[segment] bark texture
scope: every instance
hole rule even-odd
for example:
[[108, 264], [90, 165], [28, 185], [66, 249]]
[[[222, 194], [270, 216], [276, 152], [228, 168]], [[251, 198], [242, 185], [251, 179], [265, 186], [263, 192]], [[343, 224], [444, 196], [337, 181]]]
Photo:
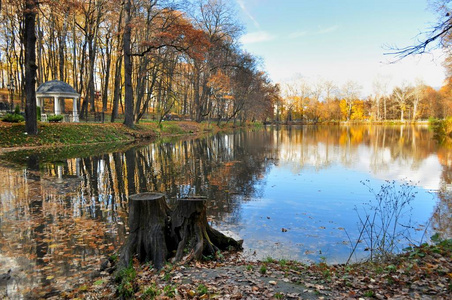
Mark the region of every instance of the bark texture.
[[161, 269], [167, 260], [173, 257], [174, 261], [182, 261], [199, 260], [205, 257], [217, 257], [218, 251], [231, 250], [242, 250], [242, 241], [237, 241], [212, 228], [207, 221], [206, 198], [189, 198], [179, 200], [176, 207], [173, 211], [168, 207], [164, 195], [159, 193], [143, 193], [130, 196], [129, 209], [129, 222], [130, 234], [121, 254], [120, 268], [128, 267], [132, 259], [135, 255], [140, 262], [152, 262], [155, 268]]
[[128, 266], [133, 256], [136, 255], [140, 262], [145, 262], [152, 261], [153, 265], [159, 269], [163, 267], [168, 257], [169, 252], [167, 247], [169, 233], [168, 230], [168, 216], [170, 211], [163, 194], [157, 193], [143, 193], [130, 196], [129, 213], [129, 227], [130, 233], [127, 241], [122, 251], [121, 258], [121, 264], [124, 268]]
[[180, 261], [185, 256], [185, 260], [190, 260], [192, 259], [199, 260], [204, 257], [212, 257], [216, 256], [217, 252], [221, 250], [230, 250], [230, 248], [237, 250], [242, 250], [242, 243], [231, 238], [212, 228], [207, 222], [206, 207], [206, 198], [188, 198], [186, 199], [180, 199], [175, 209], [172, 213], [171, 220], [171, 239], [177, 243], [177, 247], [175, 261]]

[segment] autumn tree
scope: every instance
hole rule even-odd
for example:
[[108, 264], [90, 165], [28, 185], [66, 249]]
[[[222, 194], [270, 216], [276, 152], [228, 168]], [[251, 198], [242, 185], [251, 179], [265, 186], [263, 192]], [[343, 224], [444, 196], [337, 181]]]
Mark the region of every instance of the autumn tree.
[[341, 94], [344, 102], [343, 101], [342, 109], [344, 113], [346, 120], [349, 121], [351, 117], [353, 110], [353, 106], [355, 102], [355, 101], [359, 99], [360, 93], [362, 87], [357, 83], [353, 81], [348, 81], [342, 86], [341, 90]]
[[[110, 0], [47, 0], [40, 2], [36, 17], [37, 48], [36, 59], [38, 84], [54, 79], [60, 79], [72, 85], [81, 95], [81, 113], [86, 120], [91, 114], [97, 117], [97, 109], [102, 106], [102, 113], [111, 112], [112, 123], [124, 112], [124, 123], [131, 126], [149, 113], [161, 119], [166, 114], [175, 112], [198, 121], [208, 118], [216, 118], [220, 114], [231, 118], [254, 119], [263, 117], [273, 110], [268, 107], [274, 87], [260, 70], [252, 55], [244, 53], [238, 41], [241, 30], [231, 3], [226, 1], [200, 0], [187, 2], [162, 0], [158, 1], [128, 0], [121, 2]], [[0, 82], [3, 88], [12, 80], [19, 95], [23, 95], [25, 72], [23, 39], [20, 28], [24, 28], [21, 2], [17, 0], [4, 1], [0, 16], [3, 25], [0, 29]], [[241, 84], [235, 80], [240, 77], [247, 78], [249, 88], [246, 94], [244, 86], [235, 92], [233, 86], [238, 88]], [[250, 103], [263, 110], [255, 111], [246, 108]], [[248, 61], [253, 61], [254, 66], [250, 69]], [[234, 114], [231, 110], [233, 106], [238, 111]], [[234, 92], [241, 97], [233, 97]]]
[[234, 10], [229, 3], [223, 0], [197, 0], [194, 5], [191, 12], [194, 22], [196, 28], [205, 32], [209, 45], [206, 55], [197, 57], [193, 57], [193, 101], [195, 114], [194, 119], [199, 122], [211, 112], [212, 106], [210, 100], [211, 94], [208, 84], [210, 76], [219, 68], [227, 67], [228, 63], [227, 56], [224, 55], [224, 49], [228, 49], [228, 45], [233, 45], [237, 39], [241, 29], [236, 20]]

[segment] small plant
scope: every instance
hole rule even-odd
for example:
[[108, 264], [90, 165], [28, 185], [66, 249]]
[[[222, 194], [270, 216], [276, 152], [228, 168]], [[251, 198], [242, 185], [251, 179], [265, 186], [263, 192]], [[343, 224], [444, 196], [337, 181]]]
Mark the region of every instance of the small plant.
[[96, 281], [95, 280], [94, 285], [102, 285], [104, 282], [105, 281], [101, 279]]
[[266, 260], [267, 263], [272, 263], [276, 261], [271, 257], [267, 257]]
[[169, 297], [170, 298], [174, 298], [176, 295], [176, 288], [174, 286], [170, 285], [166, 285], [163, 290], [165, 296]]
[[79, 287], [78, 290], [78, 291], [83, 293], [88, 291], [88, 286], [87, 285], [83, 285]]
[[131, 298], [134, 294], [135, 292], [134, 281], [136, 277], [136, 272], [132, 265], [131, 264], [128, 268], [120, 269], [122, 270], [118, 271], [115, 277], [115, 281], [118, 283], [117, 292], [120, 297], [125, 298]]
[[117, 253], [115, 253], [109, 256], [109, 260], [113, 262], [117, 262], [119, 257]]
[[216, 253], [216, 259], [221, 261], [224, 260], [224, 256], [219, 249]]
[[248, 270], [246, 271], [252, 271], [253, 270], [253, 266], [251, 265], [247, 265], [246, 269]]
[[169, 272], [165, 272], [163, 276], [163, 280], [168, 282], [169, 281], [171, 280], [171, 273]]
[[282, 267], [287, 265], [287, 260], [283, 259], [279, 260], [279, 265], [282, 266]]
[[54, 116], [49, 116], [48, 119], [49, 122], [54, 122], [52, 123], [61, 122], [63, 120], [63, 116], [61, 115], [52, 115]]
[[363, 295], [365, 297], [370, 297], [370, 298], [375, 296], [375, 295], [374, 291], [370, 290], [366, 291], [365, 291]]
[[156, 286], [154, 282], [152, 285], [146, 288], [142, 295], [142, 298], [147, 299], [153, 299], [160, 294], [160, 292]]
[[205, 295], [209, 294], [208, 293], [208, 289], [205, 285], [201, 284], [197, 287], [197, 291], [200, 296]]
[[260, 268], [259, 272], [262, 274], [266, 274], [267, 270], [266, 266], [264, 265], [263, 264]]
[[279, 292], [275, 293], [274, 297], [277, 299], [284, 299], [284, 294], [283, 294]]

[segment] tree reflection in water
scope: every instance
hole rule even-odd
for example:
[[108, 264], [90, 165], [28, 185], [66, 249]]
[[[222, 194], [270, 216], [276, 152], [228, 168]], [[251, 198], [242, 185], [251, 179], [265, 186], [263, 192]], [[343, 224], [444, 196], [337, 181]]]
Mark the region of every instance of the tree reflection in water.
[[[17, 284], [8, 291], [20, 295], [31, 294], [45, 296], [55, 290], [63, 290], [82, 281], [100, 264], [101, 259], [114, 253], [125, 242], [128, 232], [128, 197], [133, 194], [150, 191], [163, 192], [172, 206], [177, 198], [196, 195], [206, 196], [208, 200], [208, 219], [213, 225], [230, 224], [244, 224], [243, 204], [249, 201], [253, 203], [265, 196], [265, 191], [269, 189], [267, 174], [274, 168], [289, 168], [295, 176], [307, 168], [319, 172], [337, 165], [361, 170], [381, 179], [395, 171], [406, 172], [400, 166], [413, 173], [428, 174], [428, 170], [423, 170], [425, 162], [446, 154], [437, 149], [428, 130], [411, 126], [333, 126], [329, 127], [308, 126], [289, 130], [284, 128], [269, 128], [258, 131], [245, 131], [199, 139], [155, 143], [147, 146], [109, 153], [102, 153], [102, 145], [92, 150], [92, 156], [52, 159], [44, 153], [21, 153], [20, 158], [6, 155], [3, 160], [26, 162], [18, 168], [5, 163], [0, 168], [0, 174], [4, 179], [0, 184], [0, 274], [10, 269]], [[440, 190], [439, 211], [435, 216], [433, 225], [451, 233], [451, 221], [444, 216], [450, 216], [450, 159], [439, 158], [443, 171], [438, 177], [420, 183], [424, 188]], [[440, 213], [442, 222], [436, 221]]]

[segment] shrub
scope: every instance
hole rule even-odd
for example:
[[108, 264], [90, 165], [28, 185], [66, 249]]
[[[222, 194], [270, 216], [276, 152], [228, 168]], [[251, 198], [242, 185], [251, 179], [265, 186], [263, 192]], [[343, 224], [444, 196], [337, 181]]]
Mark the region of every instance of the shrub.
[[15, 123], [19, 123], [25, 121], [25, 118], [20, 114], [15, 114], [17, 113], [11, 114], [9, 113], [5, 115], [6, 116], [2, 118], [2, 121], [7, 122]]
[[41, 107], [39, 106], [37, 106], [36, 112], [37, 116], [37, 120], [40, 121], [41, 121]]
[[438, 141], [443, 142], [447, 137], [451, 138], [452, 136], [452, 117], [449, 117], [444, 120], [438, 121], [434, 121], [430, 122], [430, 126], [432, 127], [435, 134], [435, 137]]
[[63, 116], [61, 115], [52, 115], [54, 116], [49, 116], [48, 119], [49, 122], [61, 122], [63, 120]]
[[415, 187], [411, 182], [398, 184], [394, 181], [386, 181], [381, 187], [380, 191], [376, 192], [370, 185], [370, 182], [367, 180], [361, 183], [368, 188], [370, 192], [374, 195], [375, 199], [368, 202], [361, 212], [356, 208], [359, 220], [360, 235], [351, 253], [347, 262], [348, 263], [356, 249], [357, 244], [361, 241], [367, 244], [367, 248], [370, 252], [370, 260], [387, 259], [400, 251], [399, 247], [399, 243], [404, 240], [412, 243], [414, 242], [410, 236], [410, 229], [413, 228], [411, 221], [411, 202], [414, 200], [417, 193]]

